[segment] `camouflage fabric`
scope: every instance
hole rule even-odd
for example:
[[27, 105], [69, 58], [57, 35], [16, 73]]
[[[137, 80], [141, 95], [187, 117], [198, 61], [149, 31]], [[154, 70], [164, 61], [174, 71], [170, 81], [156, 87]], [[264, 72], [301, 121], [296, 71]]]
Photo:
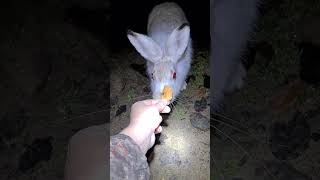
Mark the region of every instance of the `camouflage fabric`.
[[142, 153], [139, 147], [130, 137], [123, 134], [119, 134], [111, 136], [110, 145], [110, 175], [111, 179], [123, 179], [142, 180], [149, 179], [150, 175], [149, 168], [145, 154]]

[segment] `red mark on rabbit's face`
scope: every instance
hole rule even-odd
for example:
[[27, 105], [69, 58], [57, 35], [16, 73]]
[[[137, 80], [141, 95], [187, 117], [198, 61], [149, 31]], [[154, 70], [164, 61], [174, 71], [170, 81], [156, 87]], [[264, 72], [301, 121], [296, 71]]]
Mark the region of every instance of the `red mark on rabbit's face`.
[[176, 77], [176, 72], [175, 71], [171, 71], [172, 75], [172, 79], [174, 79], [175, 81]]

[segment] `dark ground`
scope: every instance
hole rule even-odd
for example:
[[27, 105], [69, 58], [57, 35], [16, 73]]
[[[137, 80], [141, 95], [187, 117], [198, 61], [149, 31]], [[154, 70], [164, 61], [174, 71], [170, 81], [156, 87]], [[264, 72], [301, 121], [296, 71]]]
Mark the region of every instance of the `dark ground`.
[[[0, 13], [1, 24], [0, 33], [0, 92], [1, 96], [0, 107], [0, 179], [63, 179], [66, 151], [69, 138], [76, 132], [89, 126], [103, 124], [108, 120], [109, 89], [107, 60], [108, 52], [107, 39], [108, 5], [107, 1], [92, 1], [88, 4], [84, 4], [67, 1], [22, 1], [15, 0], [2, 2]], [[97, 6], [92, 6], [93, 11], [89, 9], [89, 4]], [[88, 9], [81, 9], [81, 5]]]

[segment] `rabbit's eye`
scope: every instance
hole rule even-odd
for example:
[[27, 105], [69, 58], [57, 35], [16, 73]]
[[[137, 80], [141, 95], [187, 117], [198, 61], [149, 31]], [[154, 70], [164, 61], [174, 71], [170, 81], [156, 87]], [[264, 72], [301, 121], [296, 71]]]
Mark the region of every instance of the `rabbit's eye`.
[[173, 72], [173, 79], [176, 79], [176, 72]]

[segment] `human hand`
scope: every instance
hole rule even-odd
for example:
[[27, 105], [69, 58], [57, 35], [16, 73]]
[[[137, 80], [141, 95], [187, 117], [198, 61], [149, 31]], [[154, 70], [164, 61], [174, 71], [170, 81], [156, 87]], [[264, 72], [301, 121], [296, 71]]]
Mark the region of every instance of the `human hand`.
[[159, 133], [163, 130], [160, 124], [162, 120], [160, 113], [169, 113], [170, 109], [168, 105], [169, 101], [159, 100], [148, 99], [150, 100], [139, 101], [133, 104], [131, 108], [130, 118], [130, 122], [128, 126], [119, 133], [121, 133], [129, 136], [137, 143], [141, 150], [144, 154], [154, 145], [155, 141], [155, 134]]

